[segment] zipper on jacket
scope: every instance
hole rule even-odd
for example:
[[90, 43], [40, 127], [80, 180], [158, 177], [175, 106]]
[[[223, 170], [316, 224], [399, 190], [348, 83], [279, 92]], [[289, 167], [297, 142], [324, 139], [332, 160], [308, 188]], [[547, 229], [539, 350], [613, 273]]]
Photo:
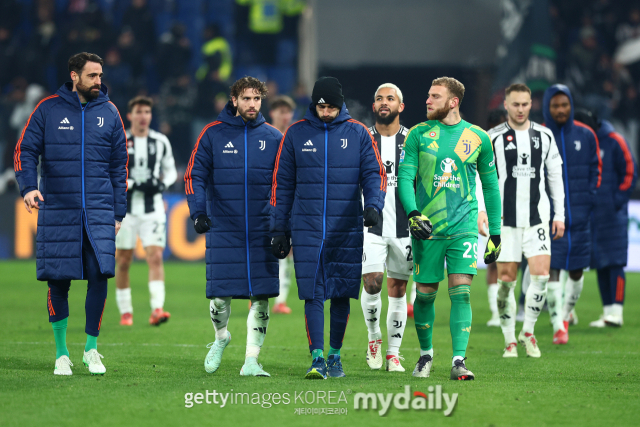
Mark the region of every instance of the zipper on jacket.
[[248, 201], [248, 187], [247, 178], [248, 158], [247, 139], [247, 135], [248, 123], [245, 123], [244, 140], [244, 182], [245, 204], [245, 226], [246, 248], [246, 259], [247, 265], [248, 283], [249, 287], [250, 295], [253, 295], [252, 289], [251, 278], [250, 258], [249, 241], [249, 236]]
[[82, 191], [82, 211], [81, 218], [85, 221], [81, 221], [81, 266], [82, 272], [81, 276], [83, 277], [84, 267], [83, 269], [82, 248], [83, 244], [84, 244], [82, 232], [82, 227], [84, 226], [94, 251], [94, 254], [98, 262], [101, 272], [103, 271], [102, 265], [97, 247], [91, 235], [88, 224], [88, 220], [86, 211], [85, 192], [85, 151], [84, 147], [85, 137], [85, 108], [88, 103], [83, 107], [78, 95], [76, 92], [81, 109], [81, 167], [82, 175], [81, 179]]
[[572, 224], [571, 215], [570, 200], [568, 184], [568, 175], [567, 162], [564, 133], [564, 129], [562, 127], [560, 130], [562, 144], [563, 156], [564, 157], [563, 166], [565, 174], [564, 184], [565, 188], [565, 195], [567, 202], [567, 210], [566, 214], [568, 218], [568, 226], [566, 227], [568, 243], [568, 249], [565, 266], [567, 271], [569, 270], [569, 261], [571, 249], [571, 222]]
[[[327, 193], [327, 185], [328, 163], [328, 130], [327, 125], [328, 124], [324, 123], [325, 131], [325, 139], [324, 150], [325, 154], [324, 159], [324, 187], [323, 210], [323, 220], [322, 237], [321, 254], [324, 248], [324, 244], [326, 237], [326, 215]], [[325, 279], [324, 260], [324, 256], [321, 255], [320, 259], [323, 265], [322, 268], [323, 279], [324, 289], [324, 299], [326, 302], [327, 296], [327, 284]]]

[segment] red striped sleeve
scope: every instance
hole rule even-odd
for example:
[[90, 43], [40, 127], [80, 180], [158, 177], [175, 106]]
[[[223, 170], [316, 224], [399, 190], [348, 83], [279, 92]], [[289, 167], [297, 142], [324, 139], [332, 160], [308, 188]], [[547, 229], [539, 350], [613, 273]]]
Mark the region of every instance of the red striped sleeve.
[[220, 121], [215, 121], [210, 123], [204, 127], [199, 136], [196, 143], [191, 155], [184, 177], [185, 185], [185, 191], [187, 195], [194, 194], [192, 183], [192, 179], [191, 175], [194, 163], [195, 156], [197, 152], [199, 145], [201, 139], [207, 130], [211, 127], [221, 123]]
[[626, 164], [625, 175], [623, 182], [619, 185], [619, 190], [623, 191], [627, 191], [631, 186], [633, 180], [634, 172], [634, 163], [630, 152], [627, 144], [623, 137], [619, 134], [615, 132], [611, 132], [608, 136], [612, 138], [617, 141], [619, 145], [623, 152]]
[[107, 102], [111, 103], [116, 109], [116, 111], [120, 120], [122, 127], [125, 139], [125, 149], [127, 153], [127, 159], [125, 167], [126, 169], [126, 187], [125, 191], [128, 191], [128, 178], [129, 172], [128, 167], [129, 157], [128, 152], [128, 148], [126, 145], [126, 141], [127, 139], [125, 127], [120, 114], [117, 108], [113, 102], [109, 101]]
[[370, 136], [378, 164], [379, 164], [379, 173], [381, 177], [381, 181], [380, 190], [382, 191], [386, 191], [387, 183], [387, 176], [381, 160], [380, 154], [378, 149], [376, 140], [373, 137], [368, 130], [368, 128], [362, 123], [354, 119], [350, 119], [349, 122], [355, 123], [360, 125], [365, 128], [366, 132]]
[[276, 199], [277, 177], [277, 173], [278, 171], [280, 158], [285, 138], [288, 131], [291, 127], [298, 123], [305, 121], [305, 118], [296, 122], [289, 126], [285, 132], [281, 140], [276, 157], [273, 174], [272, 184], [271, 205], [276, 207]]
[[55, 94], [41, 100], [36, 106], [33, 111], [30, 115], [29, 118], [24, 127], [21, 135], [16, 145], [14, 152], [14, 171], [17, 172], [22, 170], [21, 165], [21, 160], [20, 156], [21, 152], [21, 144], [23, 140], [25, 132], [28, 127], [33, 114], [39, 107], [42, 103], [48, 100], [60, 96]]
[[601, 184], [602, 174], [602, 160], [600, 154], [599, 141], [596, 134], [595, 133], [590, 127], [580, 121], [574, 120], [574, 124], [589, 130], [593, 135], [595, 139], [596, 145], [596, 150], [598, 161], [598, 175], [597, 188], [599, 188]]

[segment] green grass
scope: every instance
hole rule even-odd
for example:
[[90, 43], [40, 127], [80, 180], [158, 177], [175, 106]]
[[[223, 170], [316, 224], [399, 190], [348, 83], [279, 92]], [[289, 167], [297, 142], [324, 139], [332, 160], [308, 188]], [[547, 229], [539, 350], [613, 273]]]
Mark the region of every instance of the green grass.
[[[451, 347], [448, 320], [450, 303], [446, 292], [441, 292], [436, 303], [436, 321], [434, 333], [435, 360], [431, 378], [418, 381], [410, 375], [418, 356], [418, 344], [413, 321], [409, 319], [402, 347], [407, 373], [391, 373], [369, 370], [364, 359], [367, 337], [359, 301], [352, 300], [352, 310], [342, 352], [347, 378], [313, 382], [302, 379], [310, 363], [303, 317], [303, 303], [298, 300], [294, 286], [289, 300], [293, 315], [272, 315], [260, 361], [272, 378], [239, 377], [245, 351], [247, 301], [233, 301], [229, 327], [234, 339], [225, 352], [220, 371], [208, 376], [204, 370], [205, 345], [214, 339], [205, 296], [204, 264], [170, 263], [166, 265], [167, 287], [166, 309], [172, 313], [171, 321], [158, 328], [148, 326], [149, 306], [145, 264], [137, 263], [132, 268], [134, 327], [120, 327], [112, 281], [98, 343], [108, 373], [103, 377], [92, 377], [83, 365], [85, 282], [74, 282], [71, 289], [68, 340], [74, 374], [71, 378], [53, 376], [55, 348], [46, 310], [46, 284], [35, 281], [35, 262], [0, 262], [0, 425], [24, 426], [41, 425], [87, 426], [91, 425], [152, 426], [192, 425], [245, 426], [341, 424], [359, 426], [421, 422], [430, 426], [447, 425], [543, 426], [548, 425], [635, 425], [640, 399], [640, 381], [636, 372], [640, 351], [637, 337], [640, 331], [640, 275], [629, 274], [624, 328], [592, 329], [587, 324], [599, 316], [601, 308], [594, 272], [586, 273], [585, 288], [577, 308], [580, 324], [570, 329], [570, 340], [567, 346], [554, 346], [547, 312], [541, 314], [536, 331], [543, 357], [537, 361], [523, 357], [523, 348], [518, 359], [502, 360], [503, 338], [499, 329], [484, 326], [489, 315], [483, 271], [474, 281], [472, 291], [474, 318], [466, 363], [476, 376], [476, 382], [449, 382]], [[445, 393], [459, 393], [457, 407], [449, 418], [440, 411], [390, 410], [384, 419], [374, 410], [354, 410], [354, 392], [399, 393], [406, 384], [414, 391], [428, 392], [428, 386], [442, 385]], [[208, 390], [226, 393], [233, 389], [234, 393], [290, 393], [292, 402], [265, 409], [257, 405], [197, 405], [187, 410], [183, 395]], [[294, 402], [295, 391], [343, 391], [349, 403], [309, 405]], [[295, 408], [348, 408], [348, 415], [294, 415]], [[325, 337], [328, 352], [328, 320]]]

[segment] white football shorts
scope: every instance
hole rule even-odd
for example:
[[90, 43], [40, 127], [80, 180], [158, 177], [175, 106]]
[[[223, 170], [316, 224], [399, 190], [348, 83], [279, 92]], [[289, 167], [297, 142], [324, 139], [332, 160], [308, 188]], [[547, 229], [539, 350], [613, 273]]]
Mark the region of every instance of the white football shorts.
[[551, 255], [550, 247], [549, 228], [547, 224], [540, 224], [530, 227], [517, 227], [501, 226], [501, 243], [502, 247], [498, 262], [522, 262], [522, 254], [527, 258], [540, 255]]
[[127, 214], [123, 220], [121, 227], [116, 237], [116, 248], [124, 250], [135, 249], [138, 235], [140, 237], [143, 247], [154, 246], [158, 246], [164, 248], [166, 245], [166, 214], [163, 212], [151, 212], [151, 213], [140, 215]]
[[388, 277], [400, 280], [409, 280], [412, 274], [413, 265], [413, 261], [411, 249], [411, 237], [402, 238], [382, 237], [365, 230], [364, 234], [363, 255], [363, 263], [362, 274], [378, 272], [384, 272], [386, 267]]

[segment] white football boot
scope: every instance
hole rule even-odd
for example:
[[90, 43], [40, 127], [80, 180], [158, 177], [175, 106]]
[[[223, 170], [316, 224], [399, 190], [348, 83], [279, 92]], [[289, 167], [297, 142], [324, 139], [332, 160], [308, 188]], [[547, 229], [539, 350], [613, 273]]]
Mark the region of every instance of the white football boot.
[[541, 353], [538, 347], [536, 337], [532, 334], [526, 335], [522, 330], [517, 338], [519, 342], [525, 345], [526, 352], [527, 356], [535, 358], [541, 358]]
[[367, 349], [366, 358], [368, 366], [372, 369], [381, 369], [383, 362], [383, 357], [381, 351], [382, 339], [377, 339], [379, 340], [369, 341]]
[[412, 374], [415, 377], [425, 378], [430, 376], [430, 373], [433, 361], [432, 357], [429, 355], [422, 355], [419, 359], [416, 365]]
[[71, 367], [74, 364], [70, 360], [68, 356], [64, 355], [55, 360], [57, 361], [55, 363], [54, 375], [61, 375], [68, 376], [72, 375]]
[[597, 320], [590, 322], [589, 326], [591, 327], [598, 328], [605, 328], [606, 326], [606, 324], [604, 320], [604, 314], [601, 314], [601, 315], [598, 320]]
[[395, 355], [390, 358], [386, 358], [386, 371], [393, 372], [405, 372], [405, 368], [401, 365], [400, 360], [404, 360], [404, 357], [403, 357], [399, 355]]
[[208, 373], [213, 373], [219, 368], [224, 350], [229, 343], [231, 339], [231, 334], [227, 330], [227, 338], [223, 340], [217, 340], [207, 345], [206, 347], [210, 349], [205, 359], [204, 363], [205, 371]]
[[96, 349], [92, 349], [88, 352], [84, 352], [83, 359], [84, 365], [88, 367], [90, 374], [95, 375], [105, 375], [106, 369], [101, 360], [103, 357]]
[[503, 354], [503, 358], [517, 358], [518, 356], [517, 347], [517, 343], [511, 343], [506, 346], [506, 347]]

